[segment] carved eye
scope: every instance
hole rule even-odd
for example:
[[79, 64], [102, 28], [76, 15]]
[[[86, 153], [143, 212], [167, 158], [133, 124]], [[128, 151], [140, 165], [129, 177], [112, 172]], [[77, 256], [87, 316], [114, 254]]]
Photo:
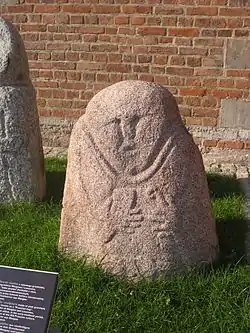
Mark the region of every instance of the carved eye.
[[117, 118], [115, 118], [114, 121], [115, 124], [120, 125], [121, 123], [121, 119]]
[[140, 119], [141, 118], [137, 115], [135, 115], [132, 120], [132, 122], [134, 126], [135, 127], [136, 127]]

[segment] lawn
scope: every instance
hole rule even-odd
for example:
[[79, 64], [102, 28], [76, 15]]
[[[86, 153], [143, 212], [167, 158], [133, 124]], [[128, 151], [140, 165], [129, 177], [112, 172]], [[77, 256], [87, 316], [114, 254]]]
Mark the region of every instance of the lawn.
[[244, 259], [244, 239], [246, 231], [246, 221], [244, 221], [244, 196], [237, 181], [233, 178], [216, 175], [208, 175], [208, 179], [214, 214], [216, 218], [221, 251], [221, 259], [218, 265], [202, 272], [192, 271], [183, 277], [159, 279], [155, 281], [142, 281], [135, 284], [112, 277], [97, 267], [93, 267], [61, 257], [57, 250], [59, 232], [61, 201], [65, 175], [66, 161], [57, 159], [46, 159], [48, 195], [46, 202], [33, 204], [5, 205], [0, 206], [0, 264], [21, 267], [59, 272], [59, 282], [56, 299], [53, 310], [51, 326], [60, 327], [62, 333], [147, 332], [187, 333], [204, 332], [213, 333], [222, 332], [243, 333], [250, 332], [250, 270]]

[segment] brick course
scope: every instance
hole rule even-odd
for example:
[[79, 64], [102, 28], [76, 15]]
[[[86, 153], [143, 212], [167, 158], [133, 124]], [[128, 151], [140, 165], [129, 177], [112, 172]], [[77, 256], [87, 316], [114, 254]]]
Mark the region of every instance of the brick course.
[[[39, 112], [42, 117], [78, 117], [83, 113], [90, 98], [101, 89], [120, 80], [131, 79], [139, 79], [162, 84], [169, 88], [177, 98], [183, 118], [188, 125], [217, 127], [221, 100], [226, 98], [250, 100], [249, 92], [250, 86], [250, 69], [225, 69], [224, 54], [228, 39], [248, 39], [250, 24], [250, 0], [146, 0], [61, 0], [56, 2], [51, 0], [21, 0], [22, 4], [0, 5], [0, 14], [14, 23], [18, 28], [24, 40], [30, 63], [30, 73], [37, 92]], [[249, 148], [249, 141], [226, 141], [206, 140], [202, 142], [209, 147]]]

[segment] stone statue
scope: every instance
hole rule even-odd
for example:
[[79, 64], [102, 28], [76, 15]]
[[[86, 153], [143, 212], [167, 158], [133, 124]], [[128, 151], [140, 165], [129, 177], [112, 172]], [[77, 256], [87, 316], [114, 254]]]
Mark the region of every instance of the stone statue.
[[44, 160], [37, 108], [35, 91], [29, 77], [29, 72], [28, 61], [23, 42], [16, 28], [10, 23], [0, 17], [0, 202], [23, 201], [30, 201], [42, 198], [45, 194]]
[[86, 112], [77, 122], [72, 132], [68, 156], [68, 163], [64, 195], [59, 246], [63, 250], [75, 255], [87, 257], [89, 261], [96, 261], [115, 274], [124, 275], [133, 279], [183, 271], [190, 266], [211, 262], [217, 257], [218, 245], [214, 220], [212, 216], [208, 188], [200, 152], [182, 122], [175, 99], [168, 90], [161, 86], [141, 81], [122, 81], [99, 92], [89, 103]]

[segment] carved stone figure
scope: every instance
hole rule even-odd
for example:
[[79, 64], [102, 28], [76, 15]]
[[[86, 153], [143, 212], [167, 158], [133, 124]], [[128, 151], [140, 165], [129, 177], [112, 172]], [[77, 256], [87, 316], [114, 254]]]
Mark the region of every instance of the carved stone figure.
[[45, 191], [44, 160], [36, 101], [35, 91], [29, 77], [29, 72], [28, 61], [23, 42], [16, 28], [10, 23], [0, 17], [0, 202], [23, 201], [30, 201], [44, 197]]
[[147, 277], [165, 273], [180, 272], [191, 266], [210, 262], [216, 258], [218, 246], [214, 220], [212, 216], [208, 188], [200, 152], [182, 122], [175, 99], [168, 90], [161, 86], [141, 81], [122, 81], [99, 92], [89, 103], [85, 114], [78, 121], [72, 131], [68, 156], [68, 163], [64, 195], [59, 246], [63, 250], [75, 255], [87, 257], [89, 261], [95, 261], [114, 273], [136, 279], [143, 276]]

